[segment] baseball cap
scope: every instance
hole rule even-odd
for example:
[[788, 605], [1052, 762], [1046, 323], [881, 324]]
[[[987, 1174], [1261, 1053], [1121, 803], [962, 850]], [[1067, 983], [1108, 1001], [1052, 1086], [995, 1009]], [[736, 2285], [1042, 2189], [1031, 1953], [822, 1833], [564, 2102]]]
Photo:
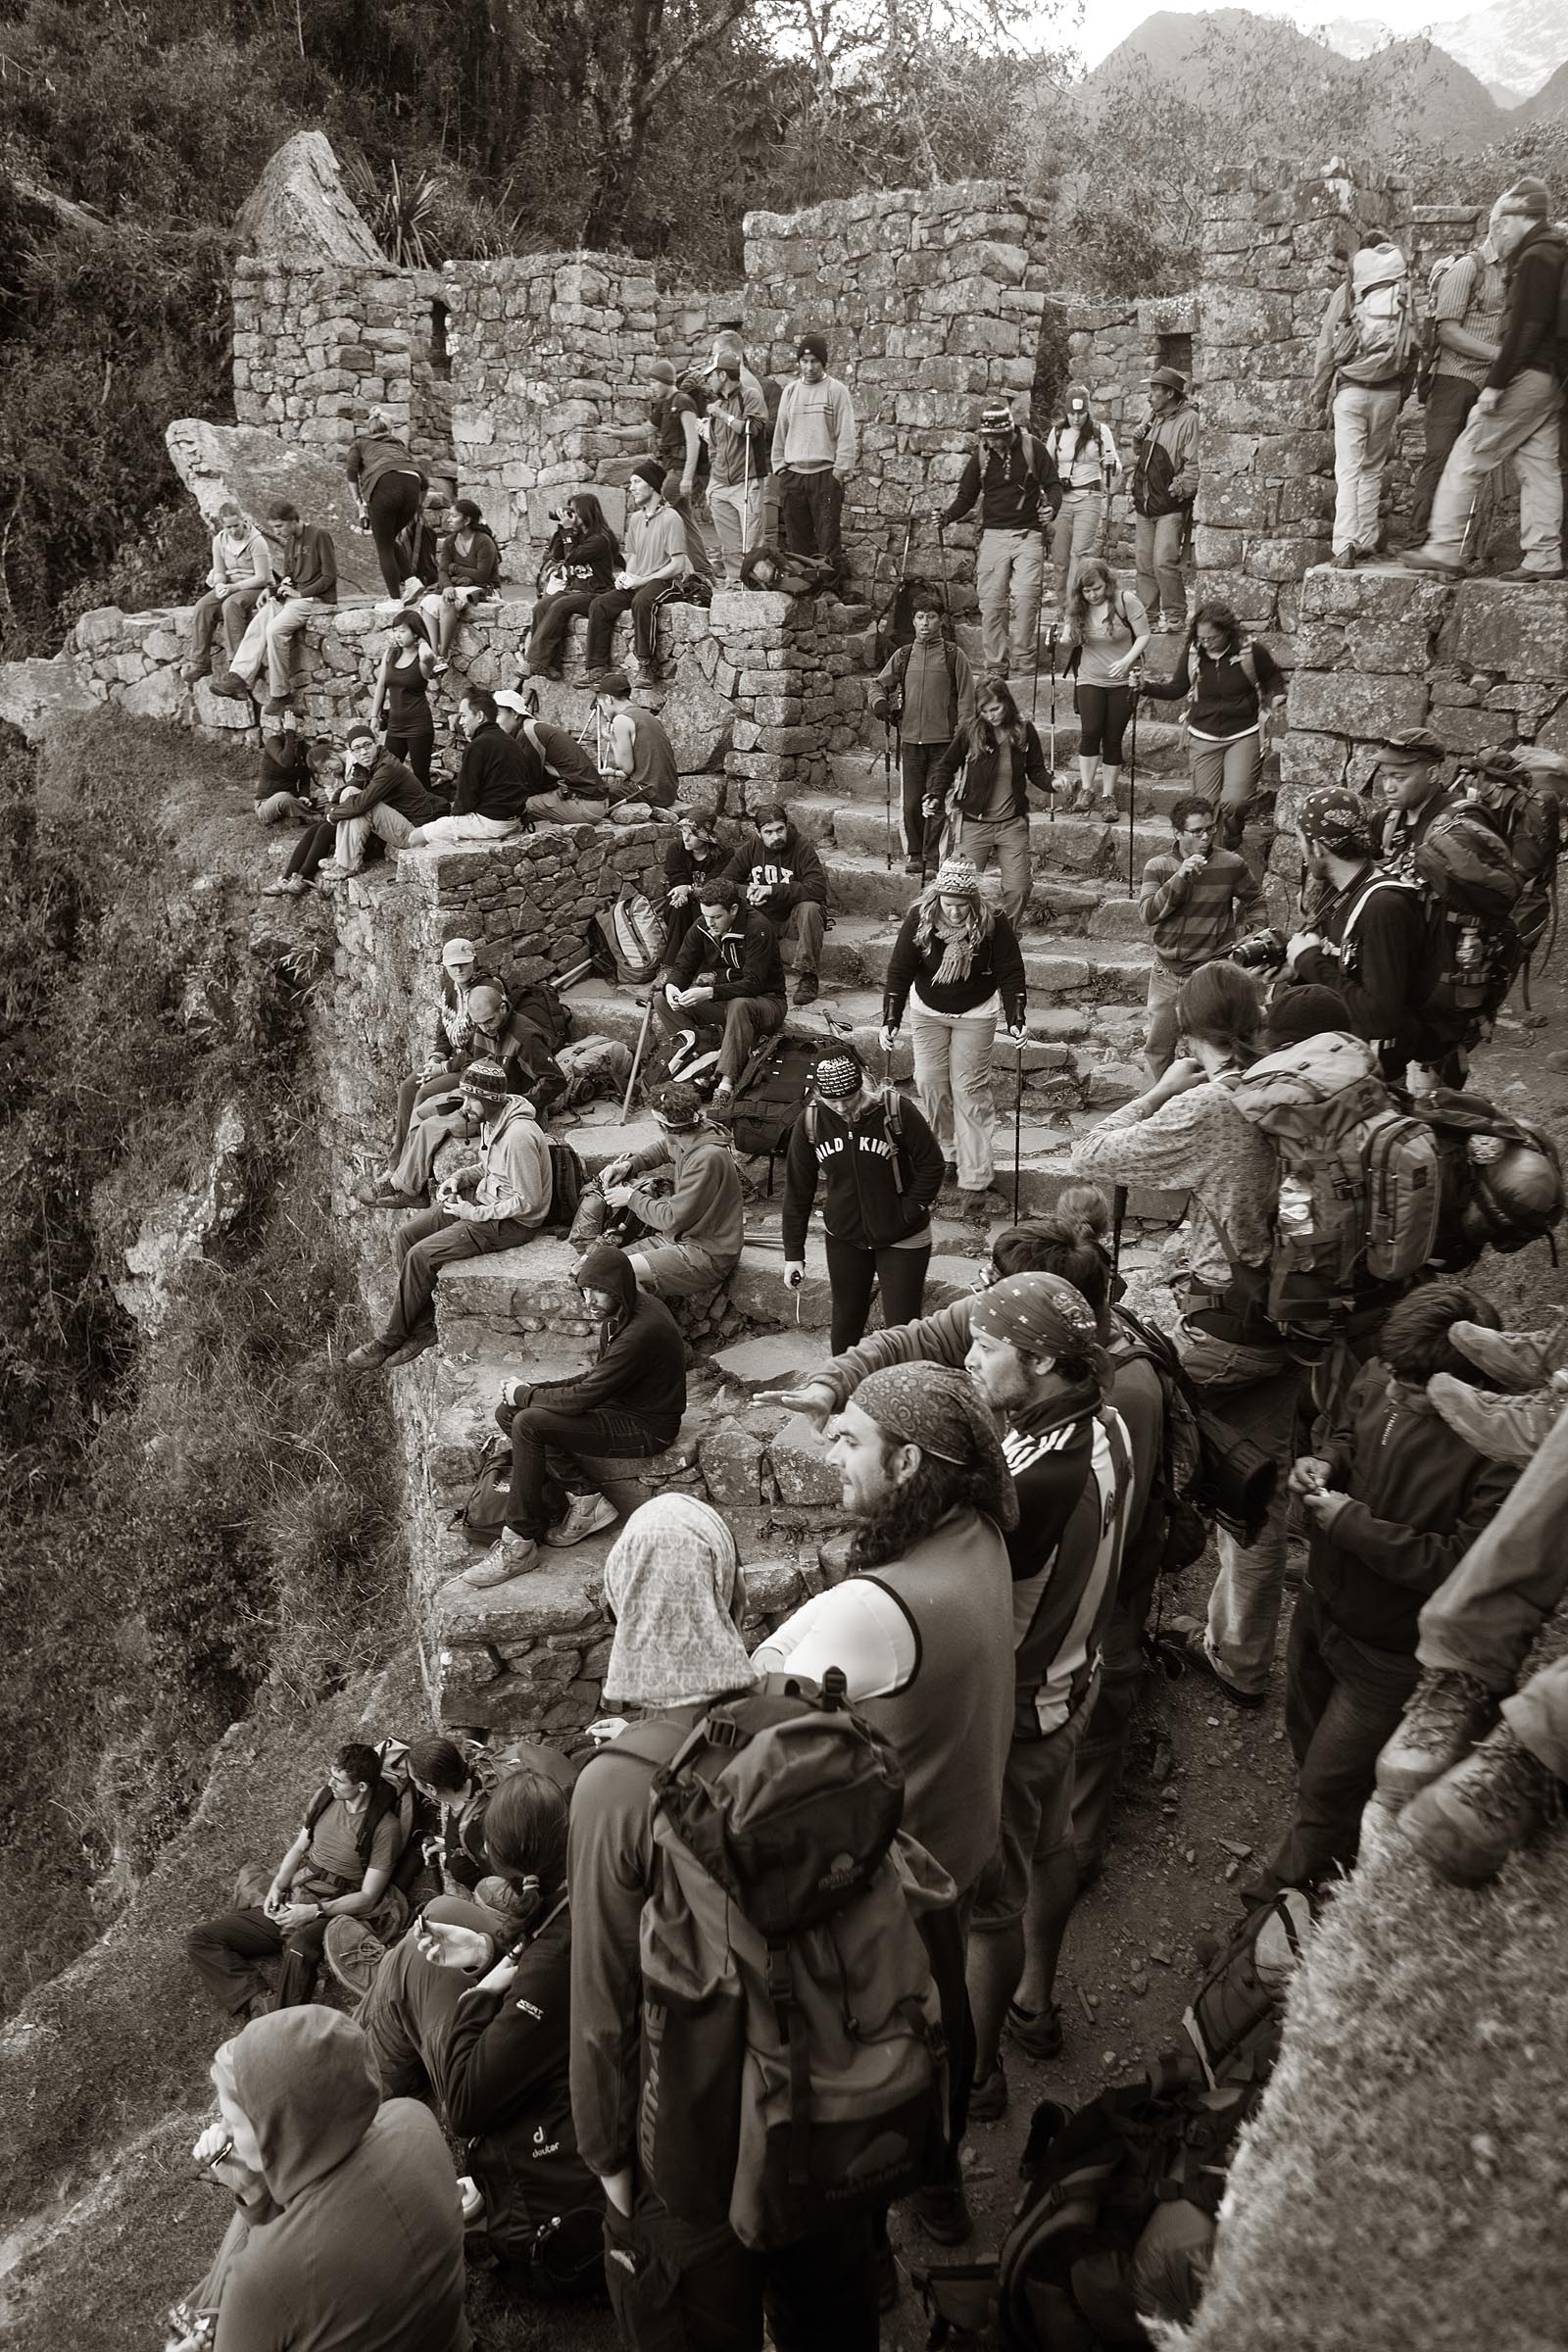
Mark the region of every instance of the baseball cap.
[[492, 696], [497, 707], [524, 715], [532, 715], [534, 706], [525, 696], [512, 689], [497, 689]]
[[458, 937], [447, 941], [442, 952], [442, 964], [449, 969], [457, 962], [477, 960], [477, 953], [474, 943], [466, 937]]
[[1380, 748], [1378, 762], [1380, 766], [1407, 767], [1441, 760], [1446, 755], [1446, 747], [1436, 735], [1427, 729], [1415, 728], [1400, 731], [1385, 739]]

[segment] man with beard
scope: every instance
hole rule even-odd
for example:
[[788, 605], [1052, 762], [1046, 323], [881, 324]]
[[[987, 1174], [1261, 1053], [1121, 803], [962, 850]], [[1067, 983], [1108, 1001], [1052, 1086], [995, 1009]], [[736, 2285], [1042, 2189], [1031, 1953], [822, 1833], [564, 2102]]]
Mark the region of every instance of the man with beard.
[[1345, 999], [1352, 1031], [1379, 1048], [1386, 1075], [1401, 1083], [1408, 1061], [1438, 1060], [1450, 1041], [1437, 1035], [1426, 1012], [1441, 971], [1420, 895], [1374, 864], [1371, 834], [1372, 816], [1366, 803], [1346, 787], [1323, 787], [1307, 795], [1298, 811], [1297, 829], [1302, 856], [1303, 885], [1320, 885], [1307, 925], [1291, 939], [1287, 953], [1287, 980], [1335, 987]]

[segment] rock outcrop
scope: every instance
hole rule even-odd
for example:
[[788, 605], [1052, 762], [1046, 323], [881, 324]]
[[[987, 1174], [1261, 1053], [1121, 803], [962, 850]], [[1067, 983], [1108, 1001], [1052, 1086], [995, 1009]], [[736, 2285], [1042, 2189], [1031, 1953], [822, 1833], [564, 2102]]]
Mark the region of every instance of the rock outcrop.
[[303, 517], [330, 529], [337, 559], [340, 592], [346, 595], [383, 595], [384, 589], [370, 537], [357, 528], [357, 508], [341, 465], [320, 447], [287, 439], [256, 426], [216, 424], [197, 418], [174, 418], [167, 428], [166, 441], [172, 464], [209, 523], [216, 526], [218, 510], [230, 497], [260, 522], [275, 499], [291, 500]]
[[302, 131], [289, 138], [273, 155], [235, 219], [235, 229], [241, 251], [259, 257], [287, 257], [291, 260], [387, 267], [387, 258], [348, 193], [331, 142], [319, 131]]

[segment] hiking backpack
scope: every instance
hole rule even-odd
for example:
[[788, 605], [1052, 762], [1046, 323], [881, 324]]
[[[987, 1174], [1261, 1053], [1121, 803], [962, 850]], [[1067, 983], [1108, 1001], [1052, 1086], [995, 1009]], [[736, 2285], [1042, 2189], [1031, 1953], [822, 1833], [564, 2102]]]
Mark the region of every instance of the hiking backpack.
[[1201, 1481], [1202, 1444], [1191, 1389], [1182, 1372], [1176, 1348], [1164, 1333], [1118, 1304], [1113, 1310], [1114, 1320], [1132, 1344], [1125, 1352], [1151, 1363], [1159, 1381], [1163, 1405], [1160, 1458], [1146, 1509], [1146, 1523], [1156, 1510], [1163, 1515], [1158, 1572], [1176, 1574], [1201, 1557], [1208, 1541], [1208, 1527], [1196, 1496]]
[[710, 1707], [689, 1734], [670, 1724], [634, 1725], [612, 1747], [658, 1766], [649, 1796], [655, 1866], [641, 1920], [642, 2042], [636, 2147], [641, 2174], [675, 2216], [696, 2227], [730, 2226], [745, 2246], [760, 2250], [800, 2242], [844, 2214], [880, 2208], [924, 2180], [940, 2157], [947, 2121], [947, 2051], [920, 1916], [952, 1904], [953, 1885], [900, 1830], [905, 1775], [893, 1746], [846, 1704], [844, 1676], [830, 1669], [820, 1693], [786, 1677]]
[[1558, 755], [1523, 744], [1507, 755], [1485, 755], [1473, 769], [1461, 772], [1465, 810], [1480, 813], [1505, 840], [1522, 887], [1511, 918], [1527, 967], [1551, 918], [1554, 935], [1557, 866], [1567, 843], [1561, 794], [1568, 789], [1568, 763]]
[[[1468, 1266], [1479, 1252], [1466, 1236], [1465, 1211], [1477, 1205], [1486, 1223], [1486, 1245], [1507, 1255], [1550, 1235], [1564, 1213], [1565, 1197], [1560, 1154], [1552, 1138], [1540, 1126], [1515, 1118], [1479, 1095], [1440, 1087], [1421, 1099], [1421, 1110], [1432, 1127], [1440, 1158], [1442, 1208], [1436, 1256], [1440, 1265]], [[1535, 1187], [1536, 1199], [1521, 1198], [1518, 1186], [1506, 1183], [1506, 1155], [1522, 1151], [1535, 1156], [1556, 1179]], [[1488, 1173], [1494, 1169], [1505, 1178], [1500, 1186]]]
[[729, 1130], [733, 1150], [745, 1155], [766, 1156], [770, 1163], [786, 1150], [792, 1129], [808, 1102], [819, 1049], [811, 1043], [777, 1032], [758, 1044], [735, 1083]]
[[645, 893], [630, 883], [622, 888], [609, 912], [609, 922], [612, 947], [622, 977], [630, 984], [639, 985], [653, 978], [663, 957], [667, 942], [667, 926]]
[[1411, 867], [1431, 908], [1441, 946], [1441, 964], [1433, 996], [1459, 1009], [1491, 1014], [1501, 1004], [1524, 958], [1513, 917], [1525, 886], [1505, 837], [1478, 808], [1463, 803], [1437, 817], [1413, 851]]
[[460, 1529], [466, 1541], [481, 1548], [490, 1548], [500, 1540], [510, 1496], [512, 1458], [511, 1445], [503, 1439], [492, 1440], [492, 1446], [465, 1504], [454, 1516], [451, 1525]]
[[1327, 1031], [1283, 1050], [1221, 1081], [1236, 1110], [1276, 1145], [1280, 1173], [1265, 1310], [1276, 1326], [1320, 1335], [1332, 1327], [1361, 1279], [1407, 1282], [1427, 1262], [1436, 1243], [1441, 1205], [1439, 1154], [1429, 1122], [1400, 1109], [1379, 1073], [1377, 1048], [1350, 1033]]
[[550, 1207], [544, 1223], [551, 1230], [569, 1231], [575, 1219], [587, 1180], [582, 1160], [572, 1144], [552, 1138], [548, 1143], [551, 1169], [552, 1193]]
[[1338, 380], [1359, 386], [1382, 386], [1404, 379], [1410, 368], [1415, 338], [1414, 309], [1408, 272], [1369, 287], [1358, 298], [1354, 292], [1353, 258], [1347, 265], [1348, 313], [1336, 335], [1333, 356]]

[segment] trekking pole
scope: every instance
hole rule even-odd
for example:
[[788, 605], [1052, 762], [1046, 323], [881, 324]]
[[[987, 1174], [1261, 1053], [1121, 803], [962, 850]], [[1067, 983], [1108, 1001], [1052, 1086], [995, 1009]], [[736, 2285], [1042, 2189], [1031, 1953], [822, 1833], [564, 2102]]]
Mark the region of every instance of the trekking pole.
[[1135, 849], [1137, 735], [1139, 691], [1135, 682], [1132, 687], [1131, 741], [1130, 745], [1127, 893], [1129, 899], [1136, 895], [1134, 874]]
[[623, 1122], [629, 1119], [632, 1102], [642, 1061], [647, 1048], [654, 1011], [655, 991], [658, 985], [657, 980], [651, 988], [645, 1004], [642, 1024], [633, 1058], [622, 1106]]
[[883, 755], [884, 778], [884, 836], [885, 869], [890, 872], [892, 867], [891, 845], [891, 784], [892, 762], [892, 736], [888, 720], [884, 714], [883, 721], [884, 746]]
[[1124, 1185], [1116, 1185], [1113, 1189], [1111, 1272], [1113, 1280], [1118, 1276], [1124, 1225], [1128, 1206], [1128, 1188]]
[[911, 492], [908, 508], [903, 547], [900, 560], [898, 588], [895, 593], [895, 603], [906, 582], [909, 550], [913, 531], [915, 500]]
[[1041, 612], [1037, 609], [1036, 628], [1034, 641], [1030, 713], [1031, 724], [1036, 723], [1040, 670], [1040, 655]]
[[1015, 1041], [1016, 1070], [1014, 1119], [1013, 1222], [1017, 1225], [1021, 1212], [1021, 1115], [1024, 1072], [1024, 1039]]
[[936, 523], [944, 612], [944, 635], [950, 639], [952, 634], [952, 616], [945, 545], [945, 530], [943, 520], [939, 515]]
[[1050, 823], [1054, 826], [1056, 772], [1056, 702], [1057, 696], [1055, 659], [1055, 626], [1053, 622], [1048, 633], [1048, 641], [1051, 684], [1050, 703]]

